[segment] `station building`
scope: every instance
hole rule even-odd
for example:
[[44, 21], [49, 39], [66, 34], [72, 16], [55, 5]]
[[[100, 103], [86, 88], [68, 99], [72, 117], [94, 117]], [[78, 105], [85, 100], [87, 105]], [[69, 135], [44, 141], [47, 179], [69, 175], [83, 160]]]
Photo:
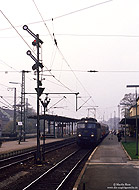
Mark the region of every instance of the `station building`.
[[[121, 120], [119, 124], [121, 124], [121, 129], [123, 129], [125, 133], [125, 131], [126, 131], [126, 135], [131, 136], [135, 136], [136, 134], [136, 117], [137, 119], [137, 125], [139, 130], [139, 97], [137, 101], [137, 106], [136, 105], [136, 104], [130, 107], [129, 110], [126, 111], [125, 117]], [[136, 110], [137, 110], [137, 114], [136, 115]], [[137, 107], [137, 109], [135, 108]], [[126, 130], [125, 129], [126, 127]]]

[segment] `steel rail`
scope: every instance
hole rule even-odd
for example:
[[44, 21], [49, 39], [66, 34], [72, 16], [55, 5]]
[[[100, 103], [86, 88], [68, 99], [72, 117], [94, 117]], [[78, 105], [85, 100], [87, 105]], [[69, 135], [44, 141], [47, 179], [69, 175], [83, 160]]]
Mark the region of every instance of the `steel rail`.
[[19, 160], [21, 161], [14, 162], [10, 164], [0, 167], [0, 170], [6, 169], [7, 168], [18, 164], [24, 162], [33, 158], [34, 158], [34, 156], [30, 156], [32, 157], [29, 157], [25, 159]]
[[[6, 162], [9, 158], [9, 160], [13, 158], [15, 158], [21, 155], [21, 156], [25, 154], [26, 153], [28, 153], [34, 151], [35, 154], [36, 148], [37, 147], [30, 147], [32, 148], [27, 148], [19, 150], [16, 150], [11, 152], [0, 154], [0, 163], [4, 161], [5, 160]], [[72, 141], [71, 139], [68, 139], [61, 141], [54, 142], [45, 144], [45, 149], [56, 146], [58, 146], [65, 143], [65, 144], [67, 143], [74, 142], [76, 141], [73, 137]], [[7, 156], [5, 159], [5, 155], [8, 155], [10, 156]], [[40, 146], [43, 147], [43, 145]]]
[[77, 149], [79, 150], [75, 151], [60, 161], [56, 164], [41, 175], [33, 181], [27, 186], [24, 188], [22, 189], [25, 190], [29, 188], [41, 179], [43, 178], [41, 177], [43, 177], [47, 174], [51, 172], [52, 170], [56, 169], [56, 168], [67, 160], [74, 155], [80, 150], [82, 149]]
[[[10, 167], [21, 163], [24, 162], [25, 162], [34, 158], [34, 155], [30, 156], [27, 158], [22, 159], [15, 162], [13, 162], [11, 163], [0, 167], [0, 170], [2, 170]], [[56, 146], [56, 145], [51, 145], [53, 146], [47, 148], [49, 148], [46, 152], [45, 150], [45, 154], [48, 153], [52, 152], [53, 151], [57, 150], [66, 146], [68, 146], [75, 143], [76, 142], [72, 142], [68, 143], [66, 142], [65, 144], [61, 146], [62, 145], [57, 145], [58, 146], [59, 147], [51, 148], [55, 146]], [[13, 159], [18, 158], [29, 155], [34, 154], [36, 151], [37, 150], [33, 151], [20, 155], [22, 154], [16, 156], [5, 159], [2, 161], [1, 159], [0, 163], [8, 161]]]
[[63, 185], [64, 187], [64, 185], [69, 178], [76, 169], [85, 158], [92, 150], [90, 150], [78, 161], [70, 171], [62, 181], [56, 189], [56, 190], [60, 190], [58, 189], [62, 188]]
[[[0, 163], [6, 162], [6, 161], [21, 157], [26, 155], [33, 154], [37, 151], [35, 150], [37, 149], [33, 150], [23, 153], [17, 155], [2, 159], [0, 159]], [[55, 148], [52, 147], [59, 146], [59, 143], [58, 145], [54, 144], [56, 145], [51, 145], [49, 148], [49, 146], [44, 148], [47, 148], [45, 149], [52, 148], [53, 148], [52, 151], [55, 150], [59, 149], [57, 147]], [[68, 142], [59, 147], [60, 148], [67, 146], [71, 144], [75, 143], [75, 141], [71, 142]], [[45, 153], [47, 153], [51, 151], [52, 150], [49, 150], [45, 151]]]
[[32, 154], [36, 152], [36, 150], [32, 151], [34, 150], [24, 153], [18, 155], [12, 156], [11, 157], [0, 160], [0, 164], [1, 163], [14, 159], [27, 155]]

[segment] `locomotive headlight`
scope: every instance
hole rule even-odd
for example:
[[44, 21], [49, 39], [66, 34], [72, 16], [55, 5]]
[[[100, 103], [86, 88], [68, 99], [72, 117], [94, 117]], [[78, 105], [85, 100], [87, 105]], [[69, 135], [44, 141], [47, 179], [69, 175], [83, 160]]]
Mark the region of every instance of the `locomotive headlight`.
[[78, 134], [78, 137], [81, 137], [81, 134]]
[[94, 137], [94, 134], [91, 134], [91, 137]]

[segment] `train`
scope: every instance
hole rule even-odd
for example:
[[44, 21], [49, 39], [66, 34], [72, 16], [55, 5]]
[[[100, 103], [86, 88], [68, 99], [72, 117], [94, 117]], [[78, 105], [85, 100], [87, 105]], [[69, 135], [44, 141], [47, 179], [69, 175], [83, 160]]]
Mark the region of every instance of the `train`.
[[108, 125], [101, 123], [100, 123], [94, 118], [83, 118], [77, 122], [77, 141], [76, 141], [79, 146], [94, 146], [94, 147], [107, 136], [109, 132], [109, 128]]

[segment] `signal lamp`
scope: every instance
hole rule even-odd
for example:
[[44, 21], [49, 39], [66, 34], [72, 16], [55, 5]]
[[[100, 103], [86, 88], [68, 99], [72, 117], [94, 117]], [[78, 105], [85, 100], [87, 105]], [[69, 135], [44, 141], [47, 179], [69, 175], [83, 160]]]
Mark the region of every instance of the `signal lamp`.
[[35, 39], [32, 43], [33, 46], [36, 46], [36, 41]]

